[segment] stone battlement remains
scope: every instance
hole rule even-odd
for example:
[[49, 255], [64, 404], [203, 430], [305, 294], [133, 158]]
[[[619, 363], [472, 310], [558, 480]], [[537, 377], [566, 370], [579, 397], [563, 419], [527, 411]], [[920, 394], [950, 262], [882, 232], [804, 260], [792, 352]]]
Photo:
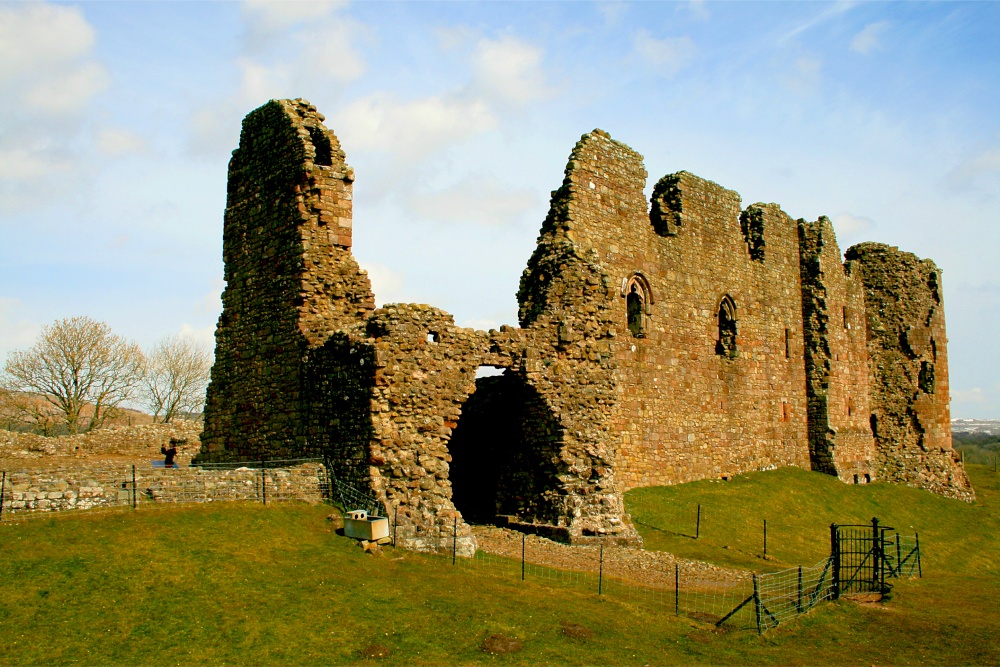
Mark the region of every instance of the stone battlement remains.
[[[773, 203], [742, 206], [739, 194], [684, 171], [662, 177], [645, 200], [646, 171], [640, 154], [596, 129], [575, 145], [518, 289], [519, 326], [485, 332], [455, 326], [452, 315], [425, 305], [393, 304], [376, 309], [368, 277], [351, 256], [353, 170], [321, 114], [304, 100], [271, 101], [248, 115], [230, 165], [224, 244], [226, 286], [199, 461], [324, 456], [340, 478], [372, 491], [399, 517], [399, 544], [423, 549], [450, 548], [454, 527], [465, 550], [475, 539], [466, 521], [531, 525], [573, 543], [639, 541], [621, 497], [631, 487], [677, 483], [792, 465], [834, 475], [848, 483], [894, 480], [969, 501], [975, 496], [950, 444], [947, 354], [939, 271], [932, 262], [878, 243], [854, 246], [843, 261], [829, 220], [794, 220]], [[499, 376], [476, 378], [482, 366], [504, 370]]]

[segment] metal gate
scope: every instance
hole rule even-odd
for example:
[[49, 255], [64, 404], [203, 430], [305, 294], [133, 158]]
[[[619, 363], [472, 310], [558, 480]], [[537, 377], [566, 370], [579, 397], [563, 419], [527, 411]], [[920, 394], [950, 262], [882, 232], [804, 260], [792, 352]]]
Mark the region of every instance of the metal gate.
[[905, 574], [922, 574], [918, 536], [903, 538], [892, 527], [880, 525], [878, 518], [873, 518], [871, 524], [849, 525], [831, 524], [831, 559], [833, 567], [833, 598], [843, 595], [872, 592], [886, 594], [892, 587], [885, 581], [887, 577], [899, 577]]

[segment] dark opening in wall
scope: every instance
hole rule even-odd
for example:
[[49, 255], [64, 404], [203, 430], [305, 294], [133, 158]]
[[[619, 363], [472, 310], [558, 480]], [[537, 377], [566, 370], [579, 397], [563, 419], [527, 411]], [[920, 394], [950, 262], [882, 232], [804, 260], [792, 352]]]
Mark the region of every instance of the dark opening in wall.
[[626, 300], [626, 311], [627, 327], [633, 337], [642, 338], [647, 336], [652, 309], [653, 297], [652, 289], [648, 280], [642, 273], [637, 271], [627, 278], [623, 279], [621, 294]]
[[878, 436], [878, 418], [876, 414], [871, 414], [870, 419], [870, 426], [873, 436], [876, 437]]
[[933, 363], [926, 361], [922, 361], [918, 381], [919, 387], [924, 393], [931, 394], [935, 393], [935, 371]]
[[717, 354], [734, 359], [737, 355], [737, 326], [736, 309], [734, 301], [728, 295], [723, 298], [718, 311], [718, 341], [716, 347]]
[[308, 129], [315, 152], [314, 164], [320, 166], [332, 166], [332, 147], [328, 138], [319, 128], [309, 127]]
[[761, 208], [752, 206], [741, 212], [739, 221], [751, 259], [762, 263], [765, 258], [764, 213]]
[[644, 308], [644, 304], [642, 296], [637, 285], [633, 283], [631, 290], [627, 297], [627, 312], [628, 328], [633, 336], [639, 338], [644, 337], [643, 314]]
[[789, 329], [785, 327], [784, 332], [784, 354], [786, 359], [790, 358], [790, 336]]
[[842, 310], [842, 314], [843, 326], [846, 331], [851, 329], [848, 310], [845, 305]]
[[466, 520], [475, 523], [493, 523], [498, 515], [513, 515], [526, 522], [554, 523], [563, 511], [561, 501], [563, 497], [558, 478], [560, 426], [542, 397], [518, 374], [508, 371], [500, 375], [480, 377], [476, 380], [476, 390], [462, 407], [462, 415], [449, 443], [449, 452], [452, 458], [450, 473], [454, 504]]

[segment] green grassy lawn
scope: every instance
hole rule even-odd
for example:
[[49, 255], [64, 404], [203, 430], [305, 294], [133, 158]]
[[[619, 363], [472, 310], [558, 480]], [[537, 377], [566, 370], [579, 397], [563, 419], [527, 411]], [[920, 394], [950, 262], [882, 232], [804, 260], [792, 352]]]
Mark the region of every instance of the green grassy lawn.
[[[811, 563], [825, 555], [829, 521], [868, 520], [872, 514], [905, 530], [912, 524], [921, 534], [925, 579], [899, 582], [886, 604], [831, 603], [762, 637], [750, 632], [721, 632], [652, 604], [636, 604], [556, 584], [495, 578], [468, 568], [452, 568], [450, 560], [388, 549], [382, 557], [369, 556], [332, 530], [328, 508], [296, 504], [269, 506], [230, 503], [119, 514], [85, 514], [0, 526], [0, 664], [335, 664], [376, 662], [383, 664], [560, 664], [607, 665], [682, 664], [996, 664], [1000, 658], [997, 561], [998, 477], [984, 468], [971, 470], [981, 500], [975, 507], [908, 489], [887, 486], [847, 487], [825, 477], [799, 471], [771, 471], [723, 483], [702, 483], [630, 492], [627, 503], [641, 524], [648, 548], [668, 548], [683, 555], [764, 570], [798, 562]], [[759, 560], [741, 518], [750, 524], [777, 511], [768, 547], [781, 562]], [[503, 656], [491, 656], [478, 650], [485, 637], [500, 632], [523, 640], [523, 651]], [[704, 504], [702, 540], [685, 537], [686, 504]], [[390, 649], [390, 657], [365, 660], [361, 651], [375, 643]], [[563, 623], [577, 623], [591, 632], [587, 639], [563, 634]]]

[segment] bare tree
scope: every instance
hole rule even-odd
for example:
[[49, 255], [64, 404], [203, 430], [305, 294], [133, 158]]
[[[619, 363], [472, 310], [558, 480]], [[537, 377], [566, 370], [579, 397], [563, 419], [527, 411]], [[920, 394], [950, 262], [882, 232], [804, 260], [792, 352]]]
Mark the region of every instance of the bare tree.
[[11, 390], [0, 383], [0, 428], [8, 430], [30, 430], [45, 436], [52, 435], [61, 421], [53, 406], [33, 393], [27, 393]]
[[63, 419], [70, 433], [97, 429], [117, 413], [119, 405], [131, 398], [144, 374], [145, 360], [141, 350], [136, 344], [114, 334], [106, 323], [95, 321], [85, 316], [60, 320], [43, 329], [39, 339], [33, 347], [25, 351], [16, 351], [10, 354], [5, 365], [5, 383], [10, 390], [38, 394], [54, 407]]
[[147, 371], [144, 380], [144, 392], [148, 406], [153, 415], [154, 422], [159, 420], [166, 424], [180, 415], [201, 412], [212, 366], [212, 355], [205, 347], [187, 338], [172, 336], [160, 341], [149, 353]]

